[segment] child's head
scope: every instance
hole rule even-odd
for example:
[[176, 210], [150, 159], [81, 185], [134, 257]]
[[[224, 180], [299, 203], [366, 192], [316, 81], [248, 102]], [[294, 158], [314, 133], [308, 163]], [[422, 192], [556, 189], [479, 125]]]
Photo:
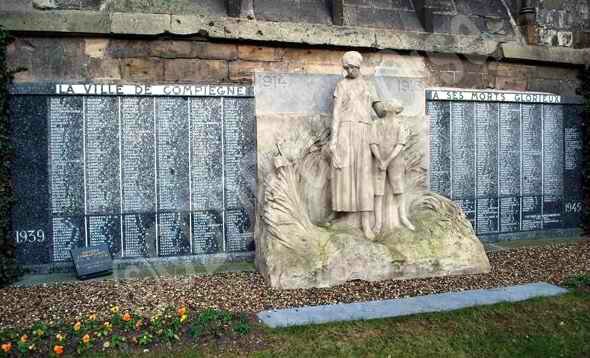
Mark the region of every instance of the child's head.
[[399, 101], [393, 99], [388, 101], [378, 101], [373, 103], [373, 107], [378, 116], [381, 118], [387, 117], [389, 114], [393, 114], [398, 115], [403, 111], [403, 107]]

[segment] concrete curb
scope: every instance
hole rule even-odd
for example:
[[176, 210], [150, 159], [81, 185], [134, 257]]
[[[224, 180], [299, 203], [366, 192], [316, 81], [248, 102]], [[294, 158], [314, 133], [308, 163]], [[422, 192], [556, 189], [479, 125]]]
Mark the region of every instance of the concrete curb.
[[345, 304], [340, 304], [277, 310], [262, 311], [256, 315], [265, 325], [274, 328], [307, 325], [343, 321], [364, 320], [404, 316], [422, 313], [441, 312], [456, 310], [464, 308], [507, 302], [517, 302], [539, 297], [550, 297], [565, 294], [568, 290], [546, 283], [534, 283], [503, 288], [474, 290], [459, 292], [453, 292], [401, 299]]

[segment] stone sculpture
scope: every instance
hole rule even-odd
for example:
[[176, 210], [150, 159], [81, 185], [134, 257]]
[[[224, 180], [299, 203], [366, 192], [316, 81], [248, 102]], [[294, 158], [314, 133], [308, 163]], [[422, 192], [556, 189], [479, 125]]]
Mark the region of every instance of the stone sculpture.
[[[426, 191], [426, 121], [424, 116], [403, 116], [401, 105], [391, 98], [378, 101], [368, 81], [360, 76], [361, 54], [348, 52], [342, 59], [346, 77], [336, 85], [333, 117], [311, 116], [297, 119], [297, 130], [284, 131], [276, 136], [273, 148], [259, 153], [257, 206], [263, 213], [257, 222], [256, 239], [256, 263], [259, 270], [272, 287], [284, 288], [326, 287], [357, 279], [369, 281], [481, 273], [488, 272], [490, 267], [484, 248], [462, 210], [448, 198]], [[375, 120], [371, 117], [374, 112], [381, 118]], [[284, 121], [293, 126], [294, 121]]]
[[407, 133], [402, 123], [400, 114], [404, 109], [397, 101], [393, 100], [389, 102], [375, 102], [372, 107], [381, 119], [376, 121], [372, 124], [371, 151], [376, 160], [374, 173], [375, 197], [375, 224], [373, 231], [377, 233], [381, 232], [383, 220], [383, 198], [388, 184], [393, 196], [392, 215], [393, 226], [398, 227], [401, 222], [404, 226], [413, 231], [415, 230], [407, 215], [404, 191], [403, 177], [406, 169], [406, 164], [402, 154], [406, 141]]
[[374, 190], [372, 177], [373, 171], [370, 145], [371, 129], [371, 106], [374, 101], [366, 82], [360, 75], [360, 69], [362, 58], [359, 52], [352, 51], [345, 54], [342, 61], [347, 76], [338, 83], [334, 95], [334, 103], [332, 133], [329, 147], [332, 158], [331, 185], [332, 193], [332, 209], [337, 213], [360, 213], [362, 229], [366, 237], [370, 239], [375, 238], [371, 228], [371, 218], [374, 207]]

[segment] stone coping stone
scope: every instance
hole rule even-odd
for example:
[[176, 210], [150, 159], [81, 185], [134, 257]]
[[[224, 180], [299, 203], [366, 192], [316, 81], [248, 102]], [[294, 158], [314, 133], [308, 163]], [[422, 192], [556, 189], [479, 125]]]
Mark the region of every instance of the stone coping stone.
[[569, 290], [547, 283], [534, 283], [493, 289], [482, 289], [459, 292], [453, 292], [400, 299], [364, 302], [347, 304], [338, 304], [287, 309], [263, 311], [256, 315], [266, 326], [274, 328], [328, 323], [332, 322], [389, 318], [425, 313], [452, 311], [465, 308], [507, 302], [517, 302], [539, 297], [547, 297], [565, 294]]

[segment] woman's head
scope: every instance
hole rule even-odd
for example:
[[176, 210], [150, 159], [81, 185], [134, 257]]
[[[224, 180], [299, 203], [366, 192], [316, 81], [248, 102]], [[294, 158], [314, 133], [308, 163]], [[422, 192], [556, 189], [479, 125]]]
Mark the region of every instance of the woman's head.
[[349, 51], [344, 54], [342, 59], [342, 63], [343, 67], [346, 72], [346, 77], [351, 78], [356, 78], [360, 76], [360, 70], [361, 64], [363, 59], [361, 54], [356, 51]]

